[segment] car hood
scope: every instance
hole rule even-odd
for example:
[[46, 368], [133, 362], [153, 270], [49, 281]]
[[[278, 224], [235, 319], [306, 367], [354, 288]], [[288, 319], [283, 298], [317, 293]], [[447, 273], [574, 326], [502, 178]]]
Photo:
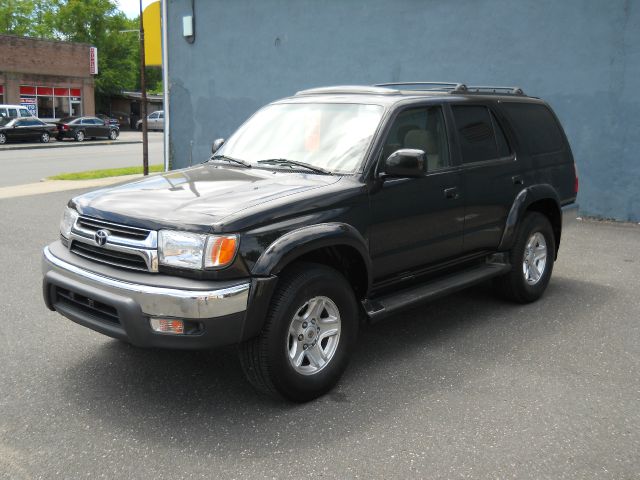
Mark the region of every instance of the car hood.
[[225, 217], [259, 205], [263, 206], [268, 202], [288, 196], [300, 196], [311, 190], [322, 188], [338, 182], [341, 177], [291, 171], [228, 167], [215, 164], [204, 164], [199, 166], [151, 176], [141, 180], [91, 192], [75, 198], [71, 202], [81, 214], [117, 223], [125, 223], [151, 229], [172, 228], [194, 231], [210, 231], [213, 225], [224, 221]]

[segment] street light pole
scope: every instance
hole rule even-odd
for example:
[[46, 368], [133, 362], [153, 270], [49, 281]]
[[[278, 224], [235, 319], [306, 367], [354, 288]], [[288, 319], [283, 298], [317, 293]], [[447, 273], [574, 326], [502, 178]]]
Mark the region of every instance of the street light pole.
[[139, 0], [139, 9], [140, 13], [139, 18], [140, 59], [140, 70], [141, 92], [141, 105], [142, 127], [143, 153], [143, 175], [147, 176], [149, 174], [148, 159], [148, 141], [147, 108], [147, 101], [145, 75], [145, 45], [144, 36], [142, 0]]

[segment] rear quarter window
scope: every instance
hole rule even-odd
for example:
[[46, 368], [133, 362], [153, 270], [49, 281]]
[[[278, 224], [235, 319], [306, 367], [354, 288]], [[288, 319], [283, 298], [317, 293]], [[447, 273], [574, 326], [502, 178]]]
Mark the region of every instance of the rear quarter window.
[[559, 151], [564, 148], [564, 139], [558, 123], [548, 107], [542, 104], [514, 103], [509, 102], [501, 105], [508, 115], [514, 128], [521, 139], [532, 155], [538, 155], [551, 153]]

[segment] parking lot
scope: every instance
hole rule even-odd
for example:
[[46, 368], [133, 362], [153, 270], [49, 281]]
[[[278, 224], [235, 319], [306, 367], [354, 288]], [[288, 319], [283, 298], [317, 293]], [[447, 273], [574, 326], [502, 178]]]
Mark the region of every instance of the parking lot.
[[41, 297], [40, 254], [43, 246], [58, 237], [58, 220], [64, 204], [76, 191], [0, 200], [0, 217], [4, 226], [0, 241], [2, 307], [0, 321], [0, 478], [307, 478], [638, 478], [640, 442], [640, 299], [640, 226], [583, 222], [564, 236], [559, 260], [545, 298], [528, 306], [509, 304], [495, 298], [485, 284], [364, 329], [348, 372], [334, 392], [305, 406], [278, 402], [259, 397], [244, 380], [233, 348], [209, 352], [182, 352], [138, 349], [87, 330], [45, 309]]

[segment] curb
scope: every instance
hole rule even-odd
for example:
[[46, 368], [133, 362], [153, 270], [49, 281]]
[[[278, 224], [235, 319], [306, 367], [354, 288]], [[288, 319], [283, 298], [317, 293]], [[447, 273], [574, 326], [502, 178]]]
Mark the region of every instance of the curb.
[[131, 175], [119, 176], [87, 180], [48, 180], [34, 183], [4, 187], [0, 187], [0, 199], [12, 198], [36, 195], [89, 188], [98, 188], [113, 185], [119, 183], [125, 183], [132, 180], [143, 178], [143, 174], [135, 174]]
[[71, 147], [92, 146], [113, 145], [136, 144], [143, 142], [140, 140], [129, 140], [119, 141], [114, 141], [83, 142], [67, 142], [42, 144], [22, 145], [0, 146], [0, 152], [4, 151], [15, 150], [41, 149], [48, 148], [64, 148]]

